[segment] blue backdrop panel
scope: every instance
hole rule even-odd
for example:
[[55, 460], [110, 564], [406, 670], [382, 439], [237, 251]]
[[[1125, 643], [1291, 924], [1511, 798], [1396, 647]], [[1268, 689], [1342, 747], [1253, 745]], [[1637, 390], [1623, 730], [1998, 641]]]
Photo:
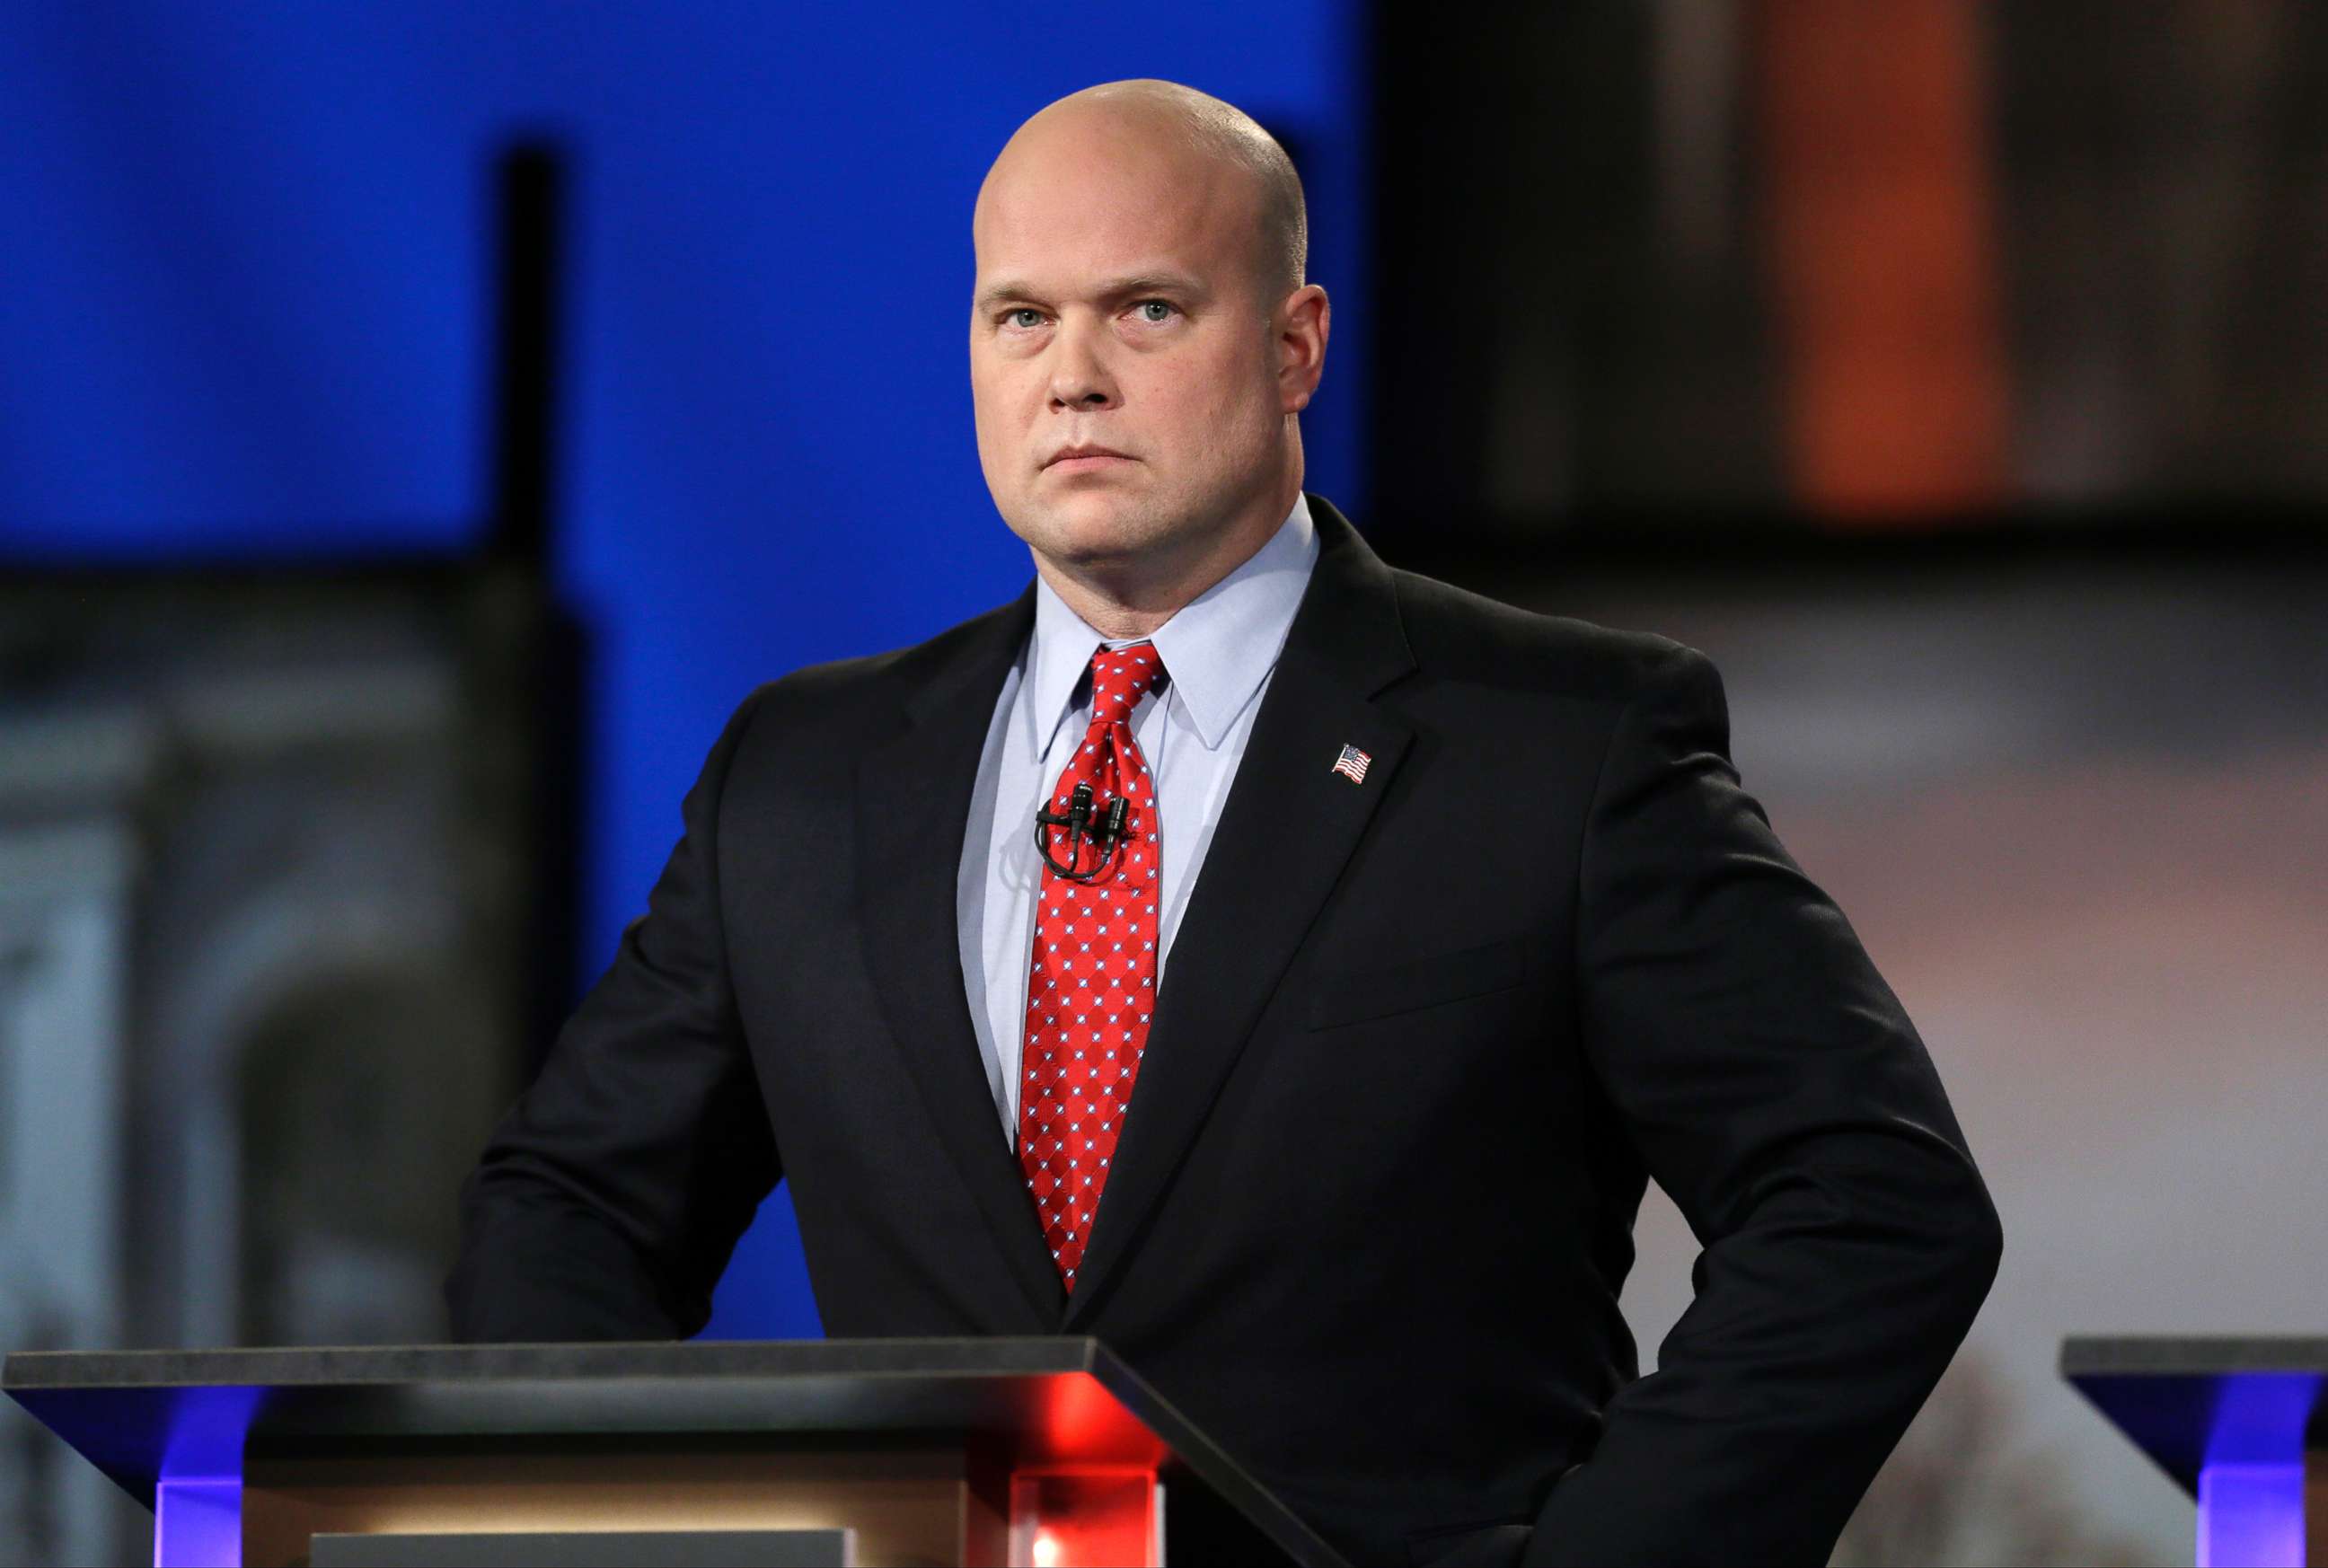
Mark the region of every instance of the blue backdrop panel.
[[[1050, 99], [1096, 80], [1146, 74], [1187, 81], [1244, 106], [1289, 141], [1310, 192], [1313, 273], [1337, 305], [1326, 389], [1305, 419], [1313, 486], [1357, 504], [1366, 303], [1363, 24], [1355, 5], [1193, 0], [1162, 14], [912, 0], [885, 7], [428, 0], [393, 5], [109, 4], [0, 7], [0, 555], [22, 564], [337, 559], [474, 547], [487, 497], [493, 154], [513, 136], [549, 136], [571, 155], [556, 580], [594, 639], [584, 968], [596, 973], [671, 844], [678, 801], [730, 709], [752, 685], [804, 663], [913, 642], [1017, 592], [1028, 562], [993, 512], [976, 465], [965, 365], [972, 199], [989, 159], [1018, 120]], [[769, 1203], [721, 1289], [712, 1334], [814, 1333], [788, 1204]]]

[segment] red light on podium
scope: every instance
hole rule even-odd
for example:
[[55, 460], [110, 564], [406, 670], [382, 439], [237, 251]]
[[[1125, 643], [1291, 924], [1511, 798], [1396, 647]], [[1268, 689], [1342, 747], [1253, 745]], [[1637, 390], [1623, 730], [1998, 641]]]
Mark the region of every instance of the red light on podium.
[[1010, 1485], [1009, 1555], [1009, 1568], [1088, 1568], [1092, 1565], [1138, 1565], [1157, 1568], [1162, 1563], [1161, 1489], [1153, 1469], [1120, 1467], [1042, 1468], [1014, 1472]]

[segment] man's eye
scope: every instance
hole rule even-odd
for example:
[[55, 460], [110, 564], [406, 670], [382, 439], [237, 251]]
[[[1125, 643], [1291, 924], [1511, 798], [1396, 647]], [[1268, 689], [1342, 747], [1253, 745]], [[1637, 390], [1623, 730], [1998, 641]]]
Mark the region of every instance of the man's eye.
[[1168, 302], [1158, 300], [1142, 301], [1134, 307], [1141, 314], [1141, 319], [1152, 324], [1159, 324], [1169, 320], [1176, 313], [1176, 308]]
[[1021, 307], [1009, 312], [1006, 319], [1011, 326], [1030, 330], [1040, 324], [1043, 318], [1040, 312], [1028, 307]]

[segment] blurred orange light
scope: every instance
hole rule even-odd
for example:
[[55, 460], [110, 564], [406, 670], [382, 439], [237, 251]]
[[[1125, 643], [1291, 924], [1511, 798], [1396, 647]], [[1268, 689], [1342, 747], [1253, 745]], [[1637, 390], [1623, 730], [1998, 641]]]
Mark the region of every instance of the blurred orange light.
[[1774, 0], [1757, 8], [1774, 280], [1787, 380], [1786, 416], [1792, 487], [1810, 510], [1855, 524], [1957, 517], [1995, 504], [2007, 486], [2009, 403], [1988, 152], [1984, 137], [1985, 70], [1982, 18], [1970, 0]]

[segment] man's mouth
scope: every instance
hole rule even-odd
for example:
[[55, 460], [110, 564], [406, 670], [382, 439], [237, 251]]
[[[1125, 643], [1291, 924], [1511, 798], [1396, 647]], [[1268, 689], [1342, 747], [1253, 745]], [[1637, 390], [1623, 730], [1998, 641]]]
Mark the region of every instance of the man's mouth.
[[1134, 461], [1129, 455], [1105, 446], [1086, 444], [1062, 448], [1045, 463], [1045, 468], [1063, 468], [1070, 471], [1100, 468], [1113, 463]]

